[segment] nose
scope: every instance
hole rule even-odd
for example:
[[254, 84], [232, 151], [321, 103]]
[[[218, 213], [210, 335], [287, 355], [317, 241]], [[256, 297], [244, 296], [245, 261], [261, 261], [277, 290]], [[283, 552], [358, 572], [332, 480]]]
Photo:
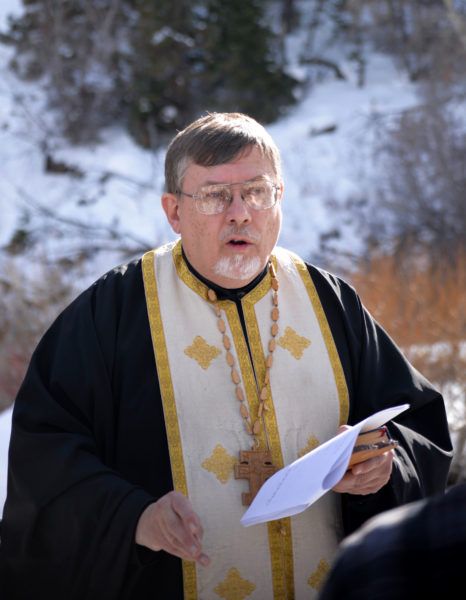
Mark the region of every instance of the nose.
[[252, 219], [251, 210], [246, 203], [242, 200], [241, 193], [241, 187], [231, 187], [232, 199], [226, 211], [226, 219], [229, 223], [244, 224], [250, 223]]

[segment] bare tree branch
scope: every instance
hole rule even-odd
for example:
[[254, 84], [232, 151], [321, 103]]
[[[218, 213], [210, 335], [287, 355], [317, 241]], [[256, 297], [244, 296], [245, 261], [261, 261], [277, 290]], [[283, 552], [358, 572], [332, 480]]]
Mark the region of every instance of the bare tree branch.
[[443, 0], [447, 15], [455, 30], [460, 40], [465, 51], [466, 49], [466, 20], [462, 18], [455, 8], [454, 4], [454, 0]]
[[134, 242], [140, 248], [148, 248], [152, 246], [153, 242], [139, 237], [128, 231], [123, 231], [104, 223], [91, 224], [83, 222], [78, 219], [58, 215], [55, 211], [41, 204], [35, 200], [23, 189], [16, 187], [16, 191], [21, 198], [39, 214], [49, 219], [53, 222], [69, 226], [79, 231], [81, 235], [86, 233], [95, 239], [95, 235], [100, 232], [104, 235], [104, 239], [121, 239], [125, 238]]

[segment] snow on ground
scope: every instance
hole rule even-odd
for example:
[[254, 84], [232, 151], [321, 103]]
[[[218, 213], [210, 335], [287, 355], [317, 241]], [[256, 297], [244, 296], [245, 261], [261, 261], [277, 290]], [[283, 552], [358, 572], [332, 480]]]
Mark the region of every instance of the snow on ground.
[[[285, 187], [283, 227], [279, 243], [294, 250], [306, 258], [312, 257], [319, 247], [319, 234], [338, 224], [325, 204], [326, 199], [344, 199], [355, 193], [362, 193], [371, 186], [371, 152], [377, 132], [373, 123], [376, 116], [393, 114], [414, 104], [416, 100], [414, 88], [394, 67], [393, 63], [385, 56], [373, 55], [367, 67], [367, 87], [359, 89], [351, 69], [347, 71], [347, 81], [335, 80], [315, 87], [302, 101], [289, 116], [268, 128], [278, 145], [282, 155]], [[360, 249], [357, 237], [350, 228], [343, 232], [342, 246], [352, 254], [356, 254]], [[328, 127], [336, 127], [333, 134], [309, 135]]]

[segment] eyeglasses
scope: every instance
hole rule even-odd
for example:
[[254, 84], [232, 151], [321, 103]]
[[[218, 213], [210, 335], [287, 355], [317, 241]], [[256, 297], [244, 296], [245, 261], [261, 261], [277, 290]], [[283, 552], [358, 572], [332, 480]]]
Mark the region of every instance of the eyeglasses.
[[232, 186], [240, 186], [241, 190], [241, 198], [249, 207], [255, 210], [264, 210], [272, 208], [276, 203], [278, 199], [278, 192], [280, 186], [265, 178], [238, 183], [224, 184], [216, 184], [203, 186], [194, 194], [190, 194], [179, 190], [177, 193], [193, 198], [195, 201], [196, 208], [201, 214], [211, 215], [223, 213], [231, 203], [233, 198]]

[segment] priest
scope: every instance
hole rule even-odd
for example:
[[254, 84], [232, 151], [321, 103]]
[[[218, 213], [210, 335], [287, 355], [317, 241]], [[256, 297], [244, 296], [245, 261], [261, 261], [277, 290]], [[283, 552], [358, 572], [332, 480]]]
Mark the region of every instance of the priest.
[[[107, 273], [64, 310], [38, 344], [15, 403], [9, 461], [8, 490], [1, 529], [0, 584], [6, 598], [129, 599], [169, 598], [173, 600], [264, 599], [287, 600], [317, 597], [342, 537], [378, 512], [443, 491], [452, 453], [442, 397], [406, 360], [394, 343], [366, 311], [355, 291], [343, 281], [276, 245], [281, 225], [283, 185], [278, 149], [266, 130], [253, 119], [238, 113], [213, 113], [201, 118], [176, 135], [168, 148], [165, 167], [166, 187], [161, 204], [179, 240], [146, 253], [143, 257]], [[300, 515], [245, 528], [239, 522], [262, 482], [277, 470], [335, 435], [338, 430], [379, 410], [402, 403], [411, 407], [388, 426], [399, 447], [354, 466], [335, 487]]]

